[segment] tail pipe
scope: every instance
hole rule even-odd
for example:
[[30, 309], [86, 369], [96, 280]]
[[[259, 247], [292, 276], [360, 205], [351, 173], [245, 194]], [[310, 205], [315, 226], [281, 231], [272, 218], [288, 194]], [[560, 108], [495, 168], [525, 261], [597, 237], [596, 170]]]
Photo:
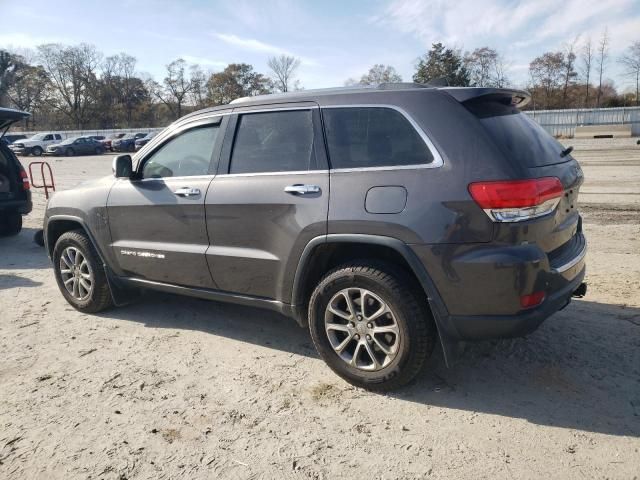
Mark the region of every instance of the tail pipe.
[[576, 289], [572, 294], [572, 297], [581, 298], [585, 296], [587, 292], [587, 284], [583, 281]]

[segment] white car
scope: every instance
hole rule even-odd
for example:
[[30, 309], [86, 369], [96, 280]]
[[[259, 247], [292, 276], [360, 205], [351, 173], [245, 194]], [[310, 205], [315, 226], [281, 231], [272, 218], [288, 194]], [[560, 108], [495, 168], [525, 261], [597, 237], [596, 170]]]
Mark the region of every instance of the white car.
[[16, 154], [23, 155], [27, 155], [31, 154], [35, 156], [39, 156], [43, 154], [48, 146], [56, 144], [62, 141], [63, 137], [58, 133], [38, 133], [27, 139], [17, 141], [9, 145], [9, 148]]

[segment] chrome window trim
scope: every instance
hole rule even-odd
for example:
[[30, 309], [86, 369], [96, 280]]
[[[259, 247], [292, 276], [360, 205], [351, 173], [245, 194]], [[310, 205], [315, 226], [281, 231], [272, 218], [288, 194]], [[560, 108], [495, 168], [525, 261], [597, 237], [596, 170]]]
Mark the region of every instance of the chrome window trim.
[[341, 168], [331, 169], [331, 172], [338, 172], [382, 171], [397, 170], [424, 169], [440, 168], [444, 165], [444, 161], [440, 153], [430, 138], [408, 112], [402, 108], [395, 105], [394, 104], [346, 104], [322, 106], [321, 109], [356, 108], [386, 108], [394, 110], [401, 114], [410, 124], [419, 135], [433, 156], [433, 161], [429, 163], [425, 163], [410, 165], [402, 165], [394, 166], [394, 165], [374, 167], [365, 167]]
[[208, 174], [204, 175], [185, 176], [165, 177], [156, 177], [137, 179], [133, 180], [127, 179], [117, 179], [119, 180], [123, 180], [135, 182], [141, 182], [160, 181], [165, 182], [176, 180], [176, 181], [191, 180], [195, 181], [202, 180], [212, 179], [216, 176], [213, 174]]
[[285, 111], [304, 110], [309, 110], [318, 109], [321, 107], [317, 105], [299, 106], [290, 106], [282, 105], [278, 107], [270, 108], [259, 108], [252, 111], [249, 106], [238, 107], [234, 108], [232, 113], [239, 115], [253, 113], [265, 113]]
[[315, 170], [293, 171], [287, 171], [265, 172], [246, 173], [224, 174], [218, 174], [215, 178], [226, 177], [238, 177], [261, 176], [266, 176], [289, 175], [294, 175], [317, 174], [328, 174], [330, 170], [326, 169], [321, 170]]

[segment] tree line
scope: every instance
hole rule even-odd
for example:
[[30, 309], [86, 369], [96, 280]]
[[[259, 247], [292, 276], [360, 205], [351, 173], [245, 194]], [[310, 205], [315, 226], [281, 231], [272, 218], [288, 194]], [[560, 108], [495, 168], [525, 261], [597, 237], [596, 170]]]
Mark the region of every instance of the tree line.
[[[0, 105], [32, 112], [22, 127], [26, 129], [108, 129], [163, 126], [191, 111], [211, 106], [227, 104], [237, 98], [262, 94], [290, 91], [303, 88], [296, 76], [301, 60], [289, 55], [274, 56], [267, 59], [268, 73], [259, 73], [248, 63], [231, 63], [219, 72], [206, 71], [198, 64], [189, 64], [181, 57], [166, 65], [163, 79], [157, 80], [138, 71], [136, 58], [125, 53], [106, 57], [92, 45], [84, 44], [75, 45], [45, 44], [32, 51], [12, 52], [0, 49]], [[528, 81], [522, 86], [531, 92], [533, 100], [527, 108], [544, 109], [610, 107], [640, 104], [640, 41], [633, 42], [618, 59], [611, 58], [608, 33], [605, 29], [598, 41], [576, 39], [557, 51], [546, 52], [535, 58], [528, 65]], [[429, 51], [417, 60], [412, 82], [438, 85], [491, 87], [507, 87], [513, 85], [507, 74], [513, 64], [495, 49], [485, 46], [467, 52], [435, 42]], [[347, 79], [344, 85], [370, 85], [388, 82], [402, 82], [402, 77], [392, 65], [376, 64], [360, 77]], [[635, 92], [619, 93], [607, 76], [607, 70], [615, 60], [635, 83]]]

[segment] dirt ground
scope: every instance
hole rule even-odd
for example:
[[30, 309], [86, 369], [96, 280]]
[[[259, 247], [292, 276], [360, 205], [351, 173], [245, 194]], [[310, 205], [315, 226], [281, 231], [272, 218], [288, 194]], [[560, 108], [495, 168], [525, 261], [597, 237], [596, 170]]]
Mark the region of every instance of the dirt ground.
[[[640, 147], [632, 140], [573, 141], [587, 179], [580, 197], [590, 249], [588, 256], [589, 296], [573, 302], [526, 339], [470, 344], [458, 364], [447, 370], [438, 350], [414, 385], [392, 394], [376, 394], [353, 388], [334, 375], [316, 355], [307, 332], [288, 319], [266, 311], [151, 293], [135, 304], [98, 315], [86, 315], [73, 310], [60, 295], [44, 250], [31, 241], [41, 222], [45, 200], [36, 192], [36, 206], [20, 236], [0, 241], [0, 478], [61, 479], [249, 478], [253, 479], [422, 478], [476, 479], [481, 478], [640, 478]], [[110, 173], [110, 155], [50, 160], [60, 188], [69, 188], [81, 180]]]

